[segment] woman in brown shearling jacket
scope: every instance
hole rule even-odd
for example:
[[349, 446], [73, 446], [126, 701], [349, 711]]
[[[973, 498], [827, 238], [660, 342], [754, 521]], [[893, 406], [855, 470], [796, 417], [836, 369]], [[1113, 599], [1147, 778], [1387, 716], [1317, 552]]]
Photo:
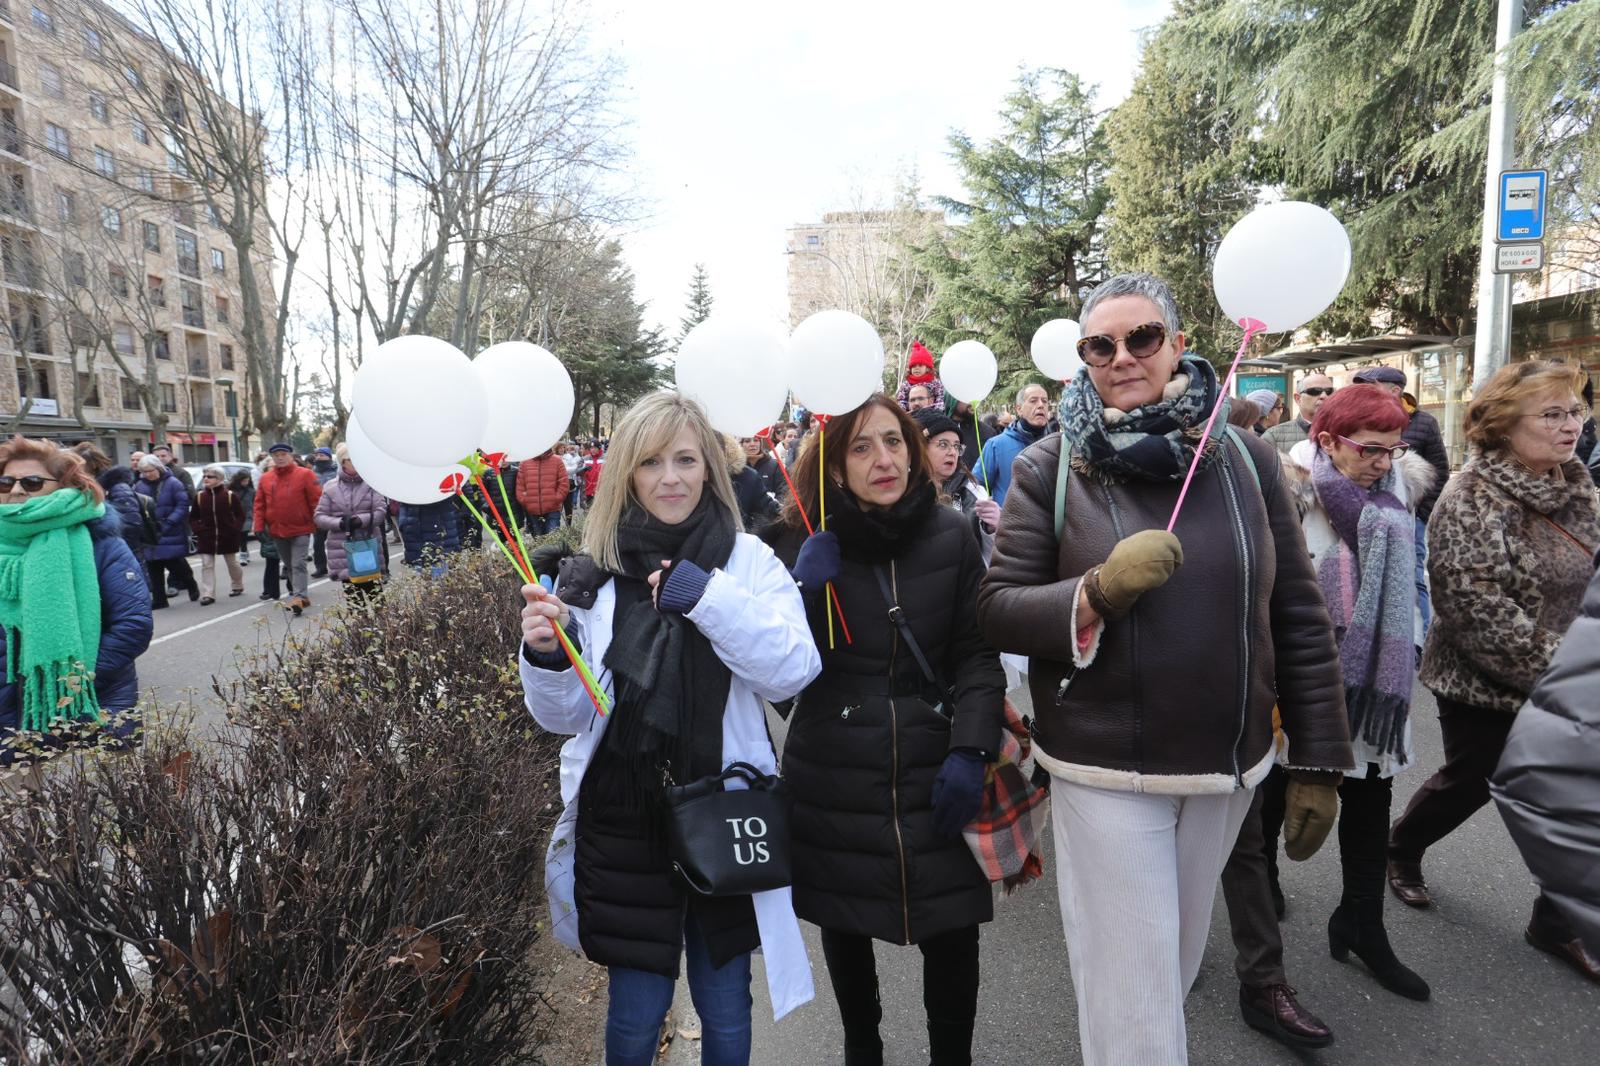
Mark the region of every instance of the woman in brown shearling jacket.
[[1220, 390], [1208, 363], [1185, 357], [1178, 310], [1165, 283], [1147, 274], [1116, 276], [1096, 289], [1083, 304], [1082, 369], [1061, 402], [1063, 432], [1029, 447], [1016, 460], [995, 554], [980, 595], [979, 626], [996, 649], [1030, 655], [1030, 687], [1036, 716], [1035, 759], [1051, 773], [1059, 888], [1086, 1063], [1186, 1062], [1183, 1000], [1199, 969], [1218, 878], [1258, 784], [1274, 762], [1271, 713], [1280, 704], [1291, 772], [1286, 839], [1295, 859], [1314, 852], [1334, 819], [1338, 773], [1353, 766], [1333, 632], [1274, 449], [1249, 433], [1225, 434], [1219, 418], [1172, 535], [1163, 531]]

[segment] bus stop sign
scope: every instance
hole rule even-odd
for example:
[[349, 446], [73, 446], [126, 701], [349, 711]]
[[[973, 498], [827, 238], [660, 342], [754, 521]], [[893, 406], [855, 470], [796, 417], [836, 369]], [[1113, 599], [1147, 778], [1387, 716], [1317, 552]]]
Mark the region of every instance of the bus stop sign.
[[1500, 242], [1523, 242], [1540, 240], [1544, 237], [1547, 176], [1546, 170], [1523, 170], [1519, 171], [1503, 171], [1500, 176], [1500, 190], [1496, 240]]

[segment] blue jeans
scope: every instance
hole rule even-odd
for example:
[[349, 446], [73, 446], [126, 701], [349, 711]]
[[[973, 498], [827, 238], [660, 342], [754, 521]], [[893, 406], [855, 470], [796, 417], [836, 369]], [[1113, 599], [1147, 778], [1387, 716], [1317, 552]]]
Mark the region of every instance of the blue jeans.
[[1426, 534], [1426, 526], [1420, 518], [1415, 521], [1416, 567], [1415, 579], [1418, 605], [1420, 611], [1424, 637], [1431, 624], [1431, 597], [1427, 581], [1426, 561], [1427, 557]]
[[555, 532], [560, 529], [563, 513], [560, 509], [544, 514], [529, 514], [528, 519], [528, 527], [530, 534], [537, 536]]
[[[750, 953], [741, 954], [719, 969], [712, 965], [703, 935], [691, 915], [685, 925], [686, 969], [691, 995], [701, 1021], [700, 1063], [704, 1066], [749, 1066], [751, 1047]], [[606, 1037], [606, 1066], [650, 1066], [654, 1062], [659, 1032], [673, 998], [675, 981], [662, 975], [619, 967], [611, 967]]]

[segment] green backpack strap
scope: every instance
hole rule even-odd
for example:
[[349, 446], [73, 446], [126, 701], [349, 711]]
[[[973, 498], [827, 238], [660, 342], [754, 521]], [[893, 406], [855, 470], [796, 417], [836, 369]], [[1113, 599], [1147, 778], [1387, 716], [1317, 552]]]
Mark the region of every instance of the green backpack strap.
[[1054, 512], [1054, 531], [1058, 543], [1063, 532], [1066, 492], [1072, 449], [1071, 443], [1063, 435], [1061, 452], [1059, 458], [1055, 489]]
[[1242, 455], [1259, 492], [1261, 488], [1261, 480], [1257, 464], [1248, 448], [1243, 441], [1241, 432], [1238, 427], [1228, 424], [1225, 431], [1238, 451]]

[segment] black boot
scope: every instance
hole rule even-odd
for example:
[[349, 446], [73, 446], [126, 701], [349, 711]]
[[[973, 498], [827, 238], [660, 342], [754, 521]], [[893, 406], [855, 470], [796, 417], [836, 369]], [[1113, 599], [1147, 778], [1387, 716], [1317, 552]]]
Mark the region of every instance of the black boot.
[[927, 1022], [930, 1046], [930, 1066], [971, 1066], [971, 1048], [974, 1030], [974, 1019], [958, 1020], [945, 1019], [937, 1020], [930, 1018]]
[[1353, 951], [1386, 989], [1413, 1000], [1427, 1001], [1432, 993], [1427, 983], [1398, 960], [1390, 945], [1382, 918], [1382, 898], [1374, 900], [1347, 900], [1341, 903], [1330, 918], [1328, 928], [1331, 956], [1338, 961], [1345, 961]]

